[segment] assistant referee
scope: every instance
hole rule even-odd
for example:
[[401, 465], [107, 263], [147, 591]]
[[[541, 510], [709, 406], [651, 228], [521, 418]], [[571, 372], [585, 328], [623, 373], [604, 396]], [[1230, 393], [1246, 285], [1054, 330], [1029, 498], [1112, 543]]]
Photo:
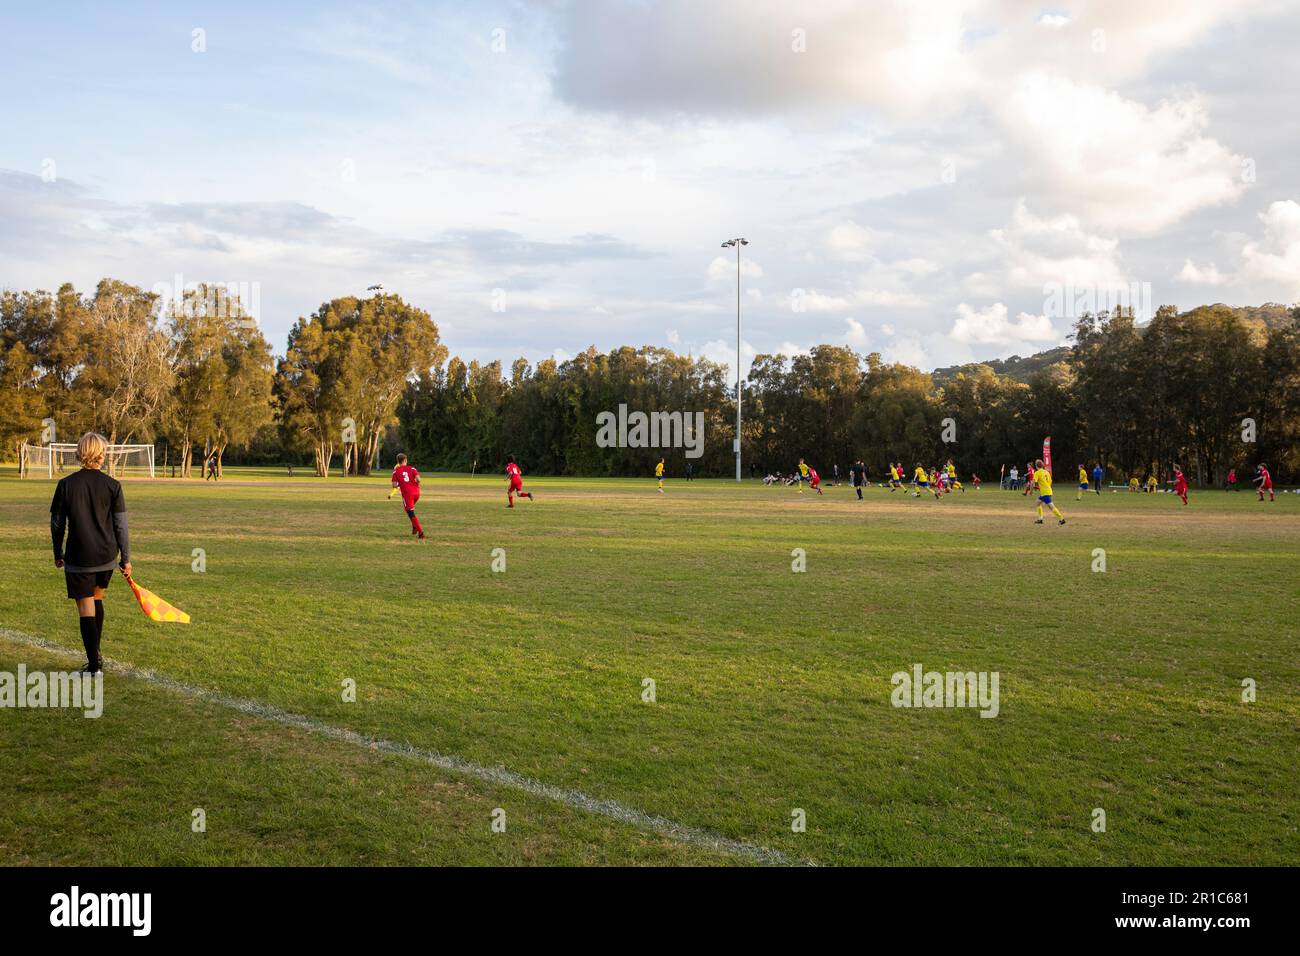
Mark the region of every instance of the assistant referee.
[[78, 442], [77, 455], [82, 469], [58, 481], [50, 508], [54, 564], [65, 571], [68, 598], [76, 601], [81, 636], [88, 662], [82, 672], [94, 675], [102, 670], [101, 642], [104, 616], [102, 599], [116, 564], [127, 577], [131, 572], [126, 508], [121, 483], [101, 471], [107, 449], [107, 441], [102, 435], [88, 431]]

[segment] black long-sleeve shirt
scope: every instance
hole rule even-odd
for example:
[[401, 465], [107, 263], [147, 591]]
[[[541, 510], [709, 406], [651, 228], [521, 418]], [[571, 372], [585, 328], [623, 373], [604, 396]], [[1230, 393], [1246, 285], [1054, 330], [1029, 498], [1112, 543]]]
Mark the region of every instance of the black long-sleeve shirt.
[[58, 482], [51, 505], [51, 533], [54, 557], [65, 561], [65, 569], [73, 572], [110, 571], [116, 564], [129, 562], [129, 539], [126, 507], [121, 483], [96, 469], [83, 468]]

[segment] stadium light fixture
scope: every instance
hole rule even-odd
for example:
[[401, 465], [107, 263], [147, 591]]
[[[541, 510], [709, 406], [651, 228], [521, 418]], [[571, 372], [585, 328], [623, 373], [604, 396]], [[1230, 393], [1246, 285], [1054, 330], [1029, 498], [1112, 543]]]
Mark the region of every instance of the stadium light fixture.
[[741, 276], [740, 250], [742, 246], [748, 245], [748, 239], [738, 237], [722, 242], [721, 247], [726, 248], [735, 247], [737, 258], [736, 302], [737, 326], [737, 361], [736, 372], [737, 388], [736, 401], [737, 405], [734, 450], [736, 466], [736, 479], [738, 483], [742, 480], [741, 439], [742, 411], [741, 352], [741, 290], [740, 286]]

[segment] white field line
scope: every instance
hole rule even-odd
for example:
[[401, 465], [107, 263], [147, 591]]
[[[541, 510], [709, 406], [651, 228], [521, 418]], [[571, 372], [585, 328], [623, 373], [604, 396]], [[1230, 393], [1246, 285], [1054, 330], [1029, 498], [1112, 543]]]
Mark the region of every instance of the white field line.
[[[485, 766], [459, 757], [380, 738], [371, 737], [303, 715], [292, 713], [254, 700], [235, 697], [175, 680], [170, 676], [105, 657], [112, 674], [120, 674], [142, 680], [188, 698], [209, 703], [362, 748], [396, 754], [420, 760], [444, 770], [527, 793], [557, 803], [620, 822], [642, 830], [658, 833], [687, 845], [737, 856], [756, 864], [785, 866], [801, 864], [778, 850], [725, 837], [711, 831], [682, 824], [606, 799], [596, 798], [582, 792], [553, 785], [502, 767]], [[69, 658], [81, 659], [82, 653], [39, 637], [0, 626], [0, 637]]]

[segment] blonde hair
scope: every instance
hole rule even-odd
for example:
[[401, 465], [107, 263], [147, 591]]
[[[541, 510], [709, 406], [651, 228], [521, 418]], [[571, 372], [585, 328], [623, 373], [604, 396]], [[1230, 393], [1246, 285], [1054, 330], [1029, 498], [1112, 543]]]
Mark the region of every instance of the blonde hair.
[[87, 432], [80, 439], [77, 446], [77, 457], [83, 468], [99, 469], [103, 464], [107, 448], [107, 442], [103, 435], [93, 432]]

